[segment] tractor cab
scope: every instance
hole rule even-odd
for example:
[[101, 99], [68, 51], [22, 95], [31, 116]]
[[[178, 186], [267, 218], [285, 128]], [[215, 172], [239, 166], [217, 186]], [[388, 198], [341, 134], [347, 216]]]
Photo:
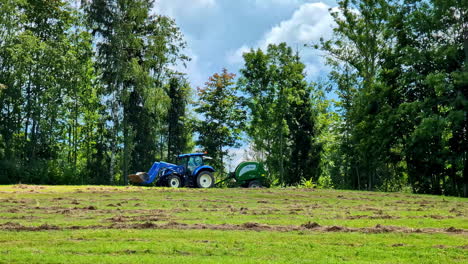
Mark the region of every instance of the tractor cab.
[[213, 158], [206, 156], [202, 153], [195, 153], [193, 154], [188, 154], [178, 155], [177, 158], [177, 165], [182, 166], [185, 170], [184, 174], [185, 173], [190, 174], [197, 170], [197, 168], [204, 166], [209, 166], [209, 162], [207, 162]]
[[177, 165], [183, 169], [182, 177], [184, 182], [186, 186], [195, 186], [201, 188], [208, 188], [214, 186], [214, 181], [213, 172], [215, 171], [212, 166], [207, 165], [208, 161], [209, 160], [213, 159], [209, 157], [204, 153], [193, 153], [189, 154], [183, 154], [177, 156]]

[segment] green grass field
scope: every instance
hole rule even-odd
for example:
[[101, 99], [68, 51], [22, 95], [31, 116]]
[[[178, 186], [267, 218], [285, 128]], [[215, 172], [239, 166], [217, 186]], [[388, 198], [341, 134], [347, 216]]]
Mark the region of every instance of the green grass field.
[[16, 185], [0, 187], [0, 263], [245, 263], [468, 263], [468, 199], [462, 198], [404, 194], [329, 190], [291, 189], [182, 189], [86, 186], [41, 186]]

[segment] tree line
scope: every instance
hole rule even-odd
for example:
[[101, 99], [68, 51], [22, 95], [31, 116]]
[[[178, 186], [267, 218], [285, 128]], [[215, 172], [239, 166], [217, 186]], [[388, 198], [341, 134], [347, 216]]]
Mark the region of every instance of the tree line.
[[[325, 187], [350, 189], [396, 191], [409, 187], [416, 193], [468, 196], [467, 142], [468, 74], [468, 5], [462, 0], [391, 0], [338, 0], [338, 7], [330, 10], [336, 24], [332, 37], [306, 46], [319, 50], [331, 71], [326, 81], [310, 82], [300, 55], [285, 43], [269, 45], [266, 49], [253, 49], [243, 54], [244, 64], [237, 75], [225, 69], [212, 75], [202, 87], [193, 90], [184, 73], [177, 70], [191, 59], [184, 54], [186, 44], [174, 19], [153, 13], [155, 3], [150, 0], [92, 0], [79, 5], [67, 0], [5, 0], [0, 5], [0, 183], [82, 184], [126, 184], [128, 173], [147, 169], [156, 160], [174, 161], [174, 155], [201, 149], [213, 156], [217, 168], [223, 171], [229, 148], [249, 145], [254, 159], [264, 162], [274, 183], [281, 186], [296, 185], [308, 180]], [[336, 93], [338, 100], [326, 99], [325, 93]]]
[[128, 173], [146, 169], [156, 159], [163, 159], [177, 152], [183, 152], [191, 147], [191, 139], [186, 110], [190, 96], [190, 88], [184, 74], [174, 70], [176, 65], [185, 63], [190, 59], [181, 52], [186, 44], [174, 20], [165, 16], [151, 14], [154, 2], [144, 0], [107, 0], [85, 1], [79, 6], [76, 1], [54, 0], [4, 0], [0, 4], [0, 81], [2, 88], [0, 95], [0, 183], [86, 184], [125, 184]]
[[339, 2], [339, 7], [331, 11], [337, 26], [331, 39], [323, 40], [316, 47], [325, 52], [328, 64], [332, 68], [330, 80], [339, 97], [336, 107], [339, 116], [333, 125], [334, 140], [327, 142], [329, 173], [335, 187], [370, 190], [379, 189], [388, 191], [398, 190], [407, 185], [416, 193], [468, 196], [468, 100], [468, 2], [459, 0], [432, 0], [428, 1], [412, 0], [344, 0]]

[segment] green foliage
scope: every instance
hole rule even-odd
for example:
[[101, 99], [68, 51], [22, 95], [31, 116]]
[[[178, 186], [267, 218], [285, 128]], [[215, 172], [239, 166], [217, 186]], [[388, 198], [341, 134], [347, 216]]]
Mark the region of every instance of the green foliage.
[[322, 41], [320, 46], [327, 54], [328, 64], [333, 68], [330, 77], [336, 88], [340, 101], [336, 104], [339, 114], [338, 121], [330, 125], [334, 132], [335, 143], [326, 145], [329, 154], [328, 173], [336, 186], [342, 188], [395, 191], [399, 190], [409, 183], [414, 192], [423, 193], [459, 195], [467, 196], [467, 172], [466, 168], [467, 144], [467, 121], [466, 114], [467, 88], [466, 67], [468, 60], [466, 37], [466, 17], [467, 4], [462, 1], [418, 1], [347, 0], [339, 2], [339, 8], [331, 12], [337, 24], [333, 39]]
[[299, 186], [301, 188], [315, 188], [318, 186], [311, 180], [313, 179], [305, 180], [307, 179], [302, 179]]
[[196, 112], [202, 115], [200, 121], [196, 124], [196, 129], [198, 136], [197, 144], [202, 146], [207, 153], [214, 158], [214, 166], [224, 172], [223, 158], [227, 155], [226, 147], [231, 147], [238, 146], [243, 122], [245, 118], [244, 112], [240, 107], [239, 98], [236, 94], [234, 79], [235, 75], [227, 71], [227, 69], [223, 69], [221, 73], [216, 73], [208, 79], [204, 87], [198, 89], [198, 94], [199, 100], [195, 109]]
[[193, 146], [192, 137], [193, 126], [191, 123], [193, 122], [187, 114], [187, 107], [190, 102], [189, 100], [191, 88], [186, 80], [179, 78], [172, 78], [169, 82], [167, 90], [167, 94], [171, 102], [167, 115], [168, 129], [167, 142], [168, 155], [167, 153], [168, 160], [174, 160], [173, 157], [179, 154], [191, 152]]
[[186, 46], [181, 34], [174, 21], [168, 17], [151, 15], [150, 11], [153, 6], [153, 1], [147, 0], [119, 0], [115, 1], [107, 0], [91, 1], [86, 7], [89, 23], [89, 27], [93, 29], [97, 51], [97, 59], [99, 68], [102, 72], [101, 81], [105, 89], [105, 97], [108, 102], [111, 123], [106, 123], [111, 131], [110, 144], [110, 173], [112, 178], [120, 169], [123, 176], [123, 184], [127, 183], [126, 175], [131, 171], [138, 171], [149, 166], [155, 158], [164, 159], [166, 151], [168, 131], [167, 112], [170, 107], [170, 99], [166, 93], [164, 87], [174, 72], [169, 68], [179, 62], [185, 62], [188, 58], [180, 52]]
[[[167, 119], [170, 100], [164, 89], [171, 76], [176, 74], [171, 68], [174, 64], [189, 59], [180, 52], [185, 46], [178, 28], [169, 17], [149, 15], [154, 1], [112, 0], [86, 1], [83, 6], [73, 7], [68, 0], [7, 0], [0, 3], [0, 139], [0, 161], [3, 165], [0, 171], [0, 180], [4, 183], [23, 182], [57, 184], [82, 184], [87, 183], [106, 184], [126, 181], [128, 171], [139, 171], [148, 168], [157, 156], [162, 159], [166, 154], [169, 123]], [[192, 135], [184, 134], [189, 142]]]
[[[199, 102], [194, 107], [201, 120], [189, 113], [191, 89], [183, 73], [175, 71], [176, 65], [183, 65], [190, 59], [182, 53], [186, 46], [182, 34], [173, 19], [153, 13], [154, 0], [96, 0], [74, 5], [64, 0], [2, 0], [0, 4], [0, 183], [86, 184], [126, 184], [128, 173], [147, 169], [154, 160], [170, 160], [174, 154], [191, 151], [194, 147], [193, 133], [198, 132], [197, 144], [213, 155], [221, 172], [228, 147], [238, 147], [242, 136], [247, 135], [253, 150], [266, 165], [275, 184], [281, 186], [316, 183], [319, 188], [346, 188], [364, 190], [398, 191], [410, 187], [415, 193], [468, 196], [468, 42], [467, 38], [468, 2], [457, 0], [343, 0], [330, 12], [336, 23], [332, 37], [316, 45], [323, 51], [330, 69], [329, 82], [308, 83], [304, 72], [305, 66], [285, 43], [270, 46], [265, 50], [252, 50], [244, 55], [244, 63], [236, 88], [233, 74], [226, 70], [211, 77], [203, 88], [198, 89]], [[337, 92], [338, 101], [325, 100], [325, 92]]]
[[252, 140], [255, 149], [263, 154], [267, 168], [273, 177], [278, 178], [281, 185], [285, 184], [290, 185], [298, 184], [302, 179], [317, 179], [320, 174], [319, 169], [320, 154], [322, 146], [316, 139], [318, 126], [316, 126], [317, 111], [315, 111], [312, 98], [312, 86], [305, 81], [304, 66], [298, 55], [294, 55], [291, 48], [284, 43], [278, 45], [269, 45], [266, 53], [261, 50], [252, 50], [244, 55], [245, 64], [241, 72], [242, 76], [239, 80], [238, 85], [246, 95], [245, 104], [248, 110], [248, 122], [247, 133]]
[[[5, 14], [0, 21], [0, 30], [2, 37], [0, 52], [0, 80], [7, 88], [0, 95], [1, 120], [0, 133], [5, 139], [3, 162], [6, 164], [7, 182], [77, 183], [73, 180], [67, 181], [66, 176], [59, 170], [64, 166], [77, 164], [78, 148], [90, 139], [89, 134], [79, 133], [95, 121], [86, 119], [86, 115], [95, 113], [97, 104], [89, 104], [93, 100], [97, 101], [96, 87], [92, 83], [95, 75], [92, 63], [92, 55], [91, 36], [84, 30], [80, 13], [73, 11], [64, 1], [4, 1], [0, 7], [0, 13]], [[89, 154], [90, 149], [82, 149], [85, 155]]]
[[333, 182], [330, 176], [320, 176], [317, 182], [317, 188], [322, 189], [330, 189], [334, 188], [333, 183]]

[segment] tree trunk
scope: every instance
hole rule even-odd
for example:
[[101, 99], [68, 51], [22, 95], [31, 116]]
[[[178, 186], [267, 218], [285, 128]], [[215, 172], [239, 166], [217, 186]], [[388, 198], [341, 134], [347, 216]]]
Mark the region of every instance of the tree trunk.
[[118, 121], [117, 104], [118, 104], [116, 96], [114, 91], [113, 95], [112, 104], [112, 108], [113, 132], [111, 136], [111, 148], [110, 167], [109, 184], [113, 184], [114, 182], [115, 170], [115, 158], [117, 150], [117, 146], [118, 126]]
[[124, 137], [123, 142], [124, 140], [124, 147], [123, 145], [124, 150], [123, 157], [123, 176], [122, 174], [123, 180], [123, 185], [127, 185], [128, 184], [127, 177], [128, 173], [129, 155], [130, 150], [129, 149], [129, 134], [128, 136], [129, 130], [128, 125], [127, 110], [125, 106], [124, 105], [123, 116], [123, 133]]
[[468, 197], [468, 160], [467, 155], [465, 152], [465, 157], [463, 173], [463, 195], [464, 197]]

